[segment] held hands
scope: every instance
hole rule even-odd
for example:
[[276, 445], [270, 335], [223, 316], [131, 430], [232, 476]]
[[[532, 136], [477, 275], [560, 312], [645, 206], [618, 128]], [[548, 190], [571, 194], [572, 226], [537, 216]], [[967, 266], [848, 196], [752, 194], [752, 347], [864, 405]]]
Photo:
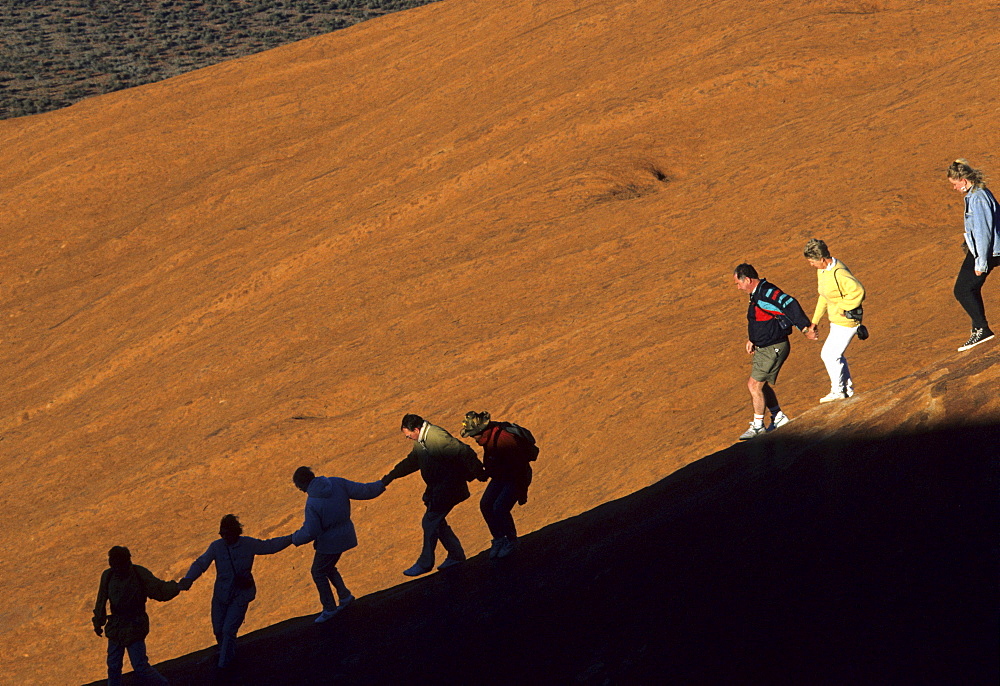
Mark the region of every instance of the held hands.
[[388, 487], [389, 485], [393, 480], [389, 475], [385, 475], [380, 479], [384, 487]]
[[192, 587], [193, 581], [187, 578], [183, 578], [178, 581], [178, 585], [181, 591], [188, 591]]
[[807, 339], [812, 340], [818, 340], [818, 324], [813, 323], [810, 326], [803, 330], [803, 333]]

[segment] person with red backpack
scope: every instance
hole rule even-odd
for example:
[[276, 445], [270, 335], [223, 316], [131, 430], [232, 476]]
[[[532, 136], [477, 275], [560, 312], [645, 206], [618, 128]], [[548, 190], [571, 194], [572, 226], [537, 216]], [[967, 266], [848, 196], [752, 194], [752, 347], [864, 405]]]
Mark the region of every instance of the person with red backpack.
[[527, 501], [527, 491], [532, 479], [531, 461], [536, 459], [539, 451], [530, 431], [513, 423], [492, 421], [489, 412], [470, 412], [465, 415], [461, 437], [473, 437], [484, 450], [483, 459], [485, 474], [489, 482], [480, 500], [480, 509], [493, 538], [489, 554], [490, 559], [504, 558], [515, 549], [517, 537], [516, 527], [512, 514], [514, 503], [524, 505]]

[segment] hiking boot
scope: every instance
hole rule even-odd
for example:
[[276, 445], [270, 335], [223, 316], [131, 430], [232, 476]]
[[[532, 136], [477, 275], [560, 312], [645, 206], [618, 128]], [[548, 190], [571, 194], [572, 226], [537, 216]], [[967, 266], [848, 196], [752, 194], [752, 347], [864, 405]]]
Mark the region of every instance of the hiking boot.
[[501, 559], [509, 555], [515, 550], [516, 544], [516, 539], [512, 539], [505, 536], [502, 540], [496, 555], [496, 559]]
[[768, 432], [773, 431], [787, 424], [790, 420], [790, 418], [782, 412], [779, 412], [776, 417], [772, 417], [772, 420], [770, 424], [767, 429]]
[[314, 622], [318, 624], [324, 623], [334, 617], [338, 613], [341, 607], [339, 606], [329, 610], [324, 610], [315, 618]]
[[436, 568], [441, 571], [459, 564], [465, 561], [452, 558], [447, 558]]
[[414, 577], [422, 575], [427, 573], [431, 571], [431, 567], [424, 567], [418, 564], [414, 564], [414, 565], [407, 569], [403, 571], [403, 574], [410, 577]]
[[832, 391], [825, 396], [823, 396], [819, 401], [820, 403], [824, 403], [847, 399], [849, 396], [845, 393], [840, 391]]
[[489, 558], [491, 559], [495, 558], [504, 541], [504, 537], [498, 537], [491, 540], [491, 546], [489, 550]]
[[958, 348], [958, 351], [965, 351], [994, 338], [994, 334], [991, 330], [979, 328], [981, 329], [972, 329], [970, 337], [964, 345]]
[[748, 440], [764, 434], [766, 431], [765, 427], [762, 425], [758, 427], [754, 426], [752, 421], [749, 428], [744, 433], [739, 436], [739, 440]]

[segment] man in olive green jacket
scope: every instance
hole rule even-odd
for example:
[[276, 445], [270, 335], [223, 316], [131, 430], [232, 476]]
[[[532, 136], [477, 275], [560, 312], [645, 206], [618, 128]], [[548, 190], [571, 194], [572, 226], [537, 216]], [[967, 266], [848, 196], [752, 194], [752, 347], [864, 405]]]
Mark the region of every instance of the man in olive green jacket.
[[467, 483], [476, 478], [485, 479], [482, 463], [471, 447], [455, 438], [442, 428], [431, 424], [414, 414], [408, 414], [403, 417], [401, 428], [403, 436], [416, 442], [409, 455], [395, 466], [382, 480], [386, 486], [393, 480], [419, 471], [426, 485], [423, 500], [427, 509], [422, 520], [423, 546], [420, 556], [415, 564], [403, 572], [406, 576], [417, 576], [430, 572], [434, 565], [436, 544], [439, 540], [447, 552], [447, 557], [437, 569], [442, 570], [465, 560], [465, 554], [460, 542], [445, 519], [455, 505], [471, 497]]
[[[109, 568], [102, 574], [93, 619], [94, 632], [99, 636], [106, 631], [108, 642], [107, 661], [109, 686], [121, 685], [124, 654], [127, 650], [135, 674], [153, 683], [168, 684], [167, 680], [150, 665], [146, 654], [145, 639], [149, 632], [149, 618], [145, 608], [147, 598], [162, 601], [167, 601], [177, 596], [180, 590], [177, 581], [164, 581], [157, 578], [146, 568], [132, 564], [129, 548], [114, 545], [108, 552]], [[111, 607], [110, 619], [106, 609], [109, 600]]]

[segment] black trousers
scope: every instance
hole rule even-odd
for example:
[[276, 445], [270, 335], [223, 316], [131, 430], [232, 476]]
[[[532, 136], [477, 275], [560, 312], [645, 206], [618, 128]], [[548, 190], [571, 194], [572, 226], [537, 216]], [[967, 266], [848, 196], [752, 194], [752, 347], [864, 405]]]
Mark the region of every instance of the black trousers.
[[968, 314], [972, 322], [972, 328], [989, 330], [981, 291], [988, 275], [1000, 260], [996, 258], [991, 259], [989, 263], [990, 270], [978, 276], [975, 273], [975, 260], [971, 253], [966, 255], [961, 267], [954, 286], [954, 296]]

